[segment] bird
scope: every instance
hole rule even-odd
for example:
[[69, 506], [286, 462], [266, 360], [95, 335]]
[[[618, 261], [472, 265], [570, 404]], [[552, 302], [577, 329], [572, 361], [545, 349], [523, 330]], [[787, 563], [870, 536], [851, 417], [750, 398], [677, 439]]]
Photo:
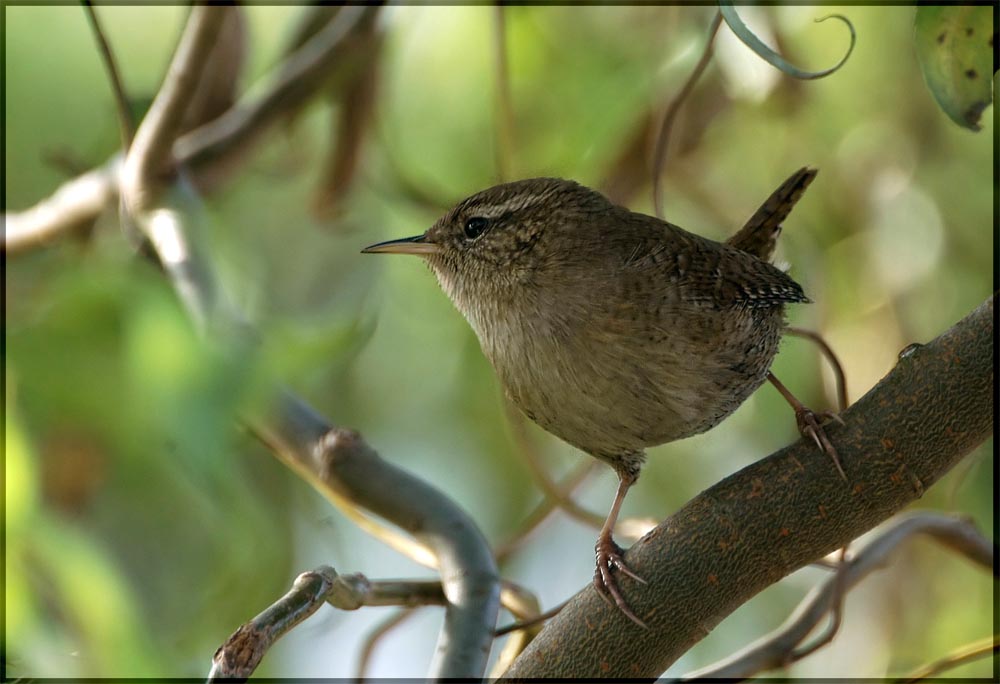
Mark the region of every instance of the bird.
[[541, 428], [613, 468], [619, 480], [613, 503], [595, 545], [594, 588], [636, 624], [646, 626], [625, 601], [615, 576], [619, 572], [640, 583], [646, 582], [629, 568], [612, 534], [625, 496], [640, 474], [646, 449], [708, 431], [732, 413], [769, 378], [795, 409], [798, 427], [839, 463], [820, 422], [821, 417], [800, 404], [769, 372], [785, 326], [785, 305], [810, 302], [793, 277], [769, 262], [784, 220], [818, 172], [806, 166], [790, 176], [731, 239], [721, 243], [687, 231], [672, 223], [616, 205], [599, 192], [569, 179], [535, 178], [499, 184], [463, 199], [421, 235], [377, 243], [361, 250], [365, 253], [418, 255], [423, 258], [452, 302], [472, 327], [509, 400]]

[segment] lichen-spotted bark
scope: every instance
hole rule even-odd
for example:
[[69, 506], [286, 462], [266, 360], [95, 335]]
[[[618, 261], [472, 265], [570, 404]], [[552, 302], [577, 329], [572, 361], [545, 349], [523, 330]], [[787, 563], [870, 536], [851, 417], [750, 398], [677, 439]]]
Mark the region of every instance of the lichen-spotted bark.
[[804, 439], [734, 474], [698, 496], [636, 544], [625, 557], [630, 567], [650, 584], [622, 583], [628, 602], [650, 628], [643, 630], [601, 600], [590, 586], [581, 591], [526, 649], [505, 676], [509, 678], [656, 677], [735, 609], [775, 581], [834, 550], [882, 522], [919, 497], [965, 455], [992, 435], [994, 403], [993, 349], [994, 296], [930, 344], [908, 347], [893, 370], [842, 415], [847, 425], [826, 428], [841, 457], [850, 482], [844, 482], [826, 456]]

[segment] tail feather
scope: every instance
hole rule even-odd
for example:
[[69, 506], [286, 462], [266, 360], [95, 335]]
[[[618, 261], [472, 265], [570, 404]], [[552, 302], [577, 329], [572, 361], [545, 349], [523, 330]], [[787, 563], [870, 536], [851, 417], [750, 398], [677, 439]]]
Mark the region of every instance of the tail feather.
[[794, 173], [776, 190], [770, 196], [738, 232], [727, 240], [726, 244], [751, 254], [765, 261], [769, 261], [774, 251], [777, 239], [781, 231], [781, 224], [817, 174], [817, 170], [807, 167], [803, 167]]

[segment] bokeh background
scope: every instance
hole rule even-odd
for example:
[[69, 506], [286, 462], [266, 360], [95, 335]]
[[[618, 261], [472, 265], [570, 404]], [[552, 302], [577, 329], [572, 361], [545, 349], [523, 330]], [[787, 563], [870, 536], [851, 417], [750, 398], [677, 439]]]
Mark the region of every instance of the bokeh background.
[[[449, 204], [501, 178], [559, 175], [605, 189], [636, 210], [652, 212], [644, 123], [677, 91], [700, 54], [713, 8], [679, 7], [516, 7], [505, 10], [514, 129], [498, 137], [494, 8], [392, 7], [383, 12], [376, 90], [365, 116], [348, 189], [331, 203], [317, 189], [343, 123], [340, 103], [320, 96], [294, 121], [274, 128], [207, 197], [212, 255], [235, 299], [258, 323], [264, 343], [250, 370], [237, 371], [199, 343], [165, 279], [135, 254], [109, 211], [87, 239], [71, 238], [5, 260], [5, 674], [9, 677], [200, 677], [227, 634], [284, 592], [297, 573], [324, 563], [374, 579], [434, 576], [360, 531], [232, 421], [257, 377], [279, 377], [334, 421], [360, 430], [384, 457], [427, 478], [468, 510], [492, 542], [503, 541], [542, 497], [509, 426], [501, 393], [473, 334], [418, 259], [359, 255], [370, 242], [422, 232]], [[793, 82], [759, 60], [722, 27], [712, 63], [684, 108], [671, 140], [664, 187], [667, 218], [718, 240], [732, 233], [790, 173], [804, 164], [820, 168], [819, 176], [787, 222], [778, 253], [815, 303], [791, 309], [791, 322], [821, 332], [842, 358], [853, 400], [887, 373], [906, 344], [930, 340], [993, 292], [993, 109], [988, 109], [979, 134], [960, 129], [939, 110], [922, 78], [913, 48], [913, 8], [740, 8], [746, 23], [799, 66], [818, 69], [836, 62], [848, 44], [843, 25], [812, 20], [835, 10], [850, 16], [858, 32], [857, 49], [841, 72], [817, 82]], [[102, 164], [119, 145], [111, 92], [82, 8], [7, 6], [5, 10], [5, 210], [26, 209], [81, 169]], [[917, 540], [849, 595], [841, 633], [831, 645], [780, 674], [788, 676], [893, 676], [993, 632], [994, 578], [929, 542]], [[765, 386], [726, 422], [706, 435], [654, 449], [624, 514], [662, 519], [715, 481], [797, 438], [792, 413], [773, 389]], [[350, 677], [363, 639], [392, 609], [322, 610], [275, 646], [259, 675]], [[557, 513], [502, 565], [503, 575], [533, 589], [547, 609], [591, 580], [595, 530]], [[99, 7], [136, 106], [155, 93], [187, 12], [179, 7]], [[768, 589], [723, 622], [666, 673], [672, 677], [719, 659], [778, 625], [826, 571], [808, 567]], [[913, 506], [969, 514], [989, 536], [994, 534], [994, 459], [991, 439]], [[239, 87], [247, 90], [281, 60], [303, 9], [254, 6], [245, 8], [246, 63]], [[422, 676], [431, 658], [442, 611], [426, 607], [378, 644], [369, 675]], [[811, 407], [833, 406], [832, 376], [813, 345], [790, 337], [774, 365], [778, 376]], [[555, 477], [573, 469], [584, 456], [530, 425], [533, 456]], [[602, 467], [578, 490], [577, 501], [603, 515], [613, 495], [614, 475]], [[953, 671], [954, 675], [990, 677], [995, 657]]]

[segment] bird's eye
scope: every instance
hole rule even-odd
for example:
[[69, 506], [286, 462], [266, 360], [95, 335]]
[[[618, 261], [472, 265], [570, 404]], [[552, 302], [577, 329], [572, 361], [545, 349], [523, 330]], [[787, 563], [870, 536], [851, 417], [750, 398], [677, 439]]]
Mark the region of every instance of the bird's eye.
[[489, 219], [482, 217], [472, 217], [467, 219], [464, 225], [464, 232], [466, 237], [470, 240], [476, 239], [486, 231], [490, 224]]

